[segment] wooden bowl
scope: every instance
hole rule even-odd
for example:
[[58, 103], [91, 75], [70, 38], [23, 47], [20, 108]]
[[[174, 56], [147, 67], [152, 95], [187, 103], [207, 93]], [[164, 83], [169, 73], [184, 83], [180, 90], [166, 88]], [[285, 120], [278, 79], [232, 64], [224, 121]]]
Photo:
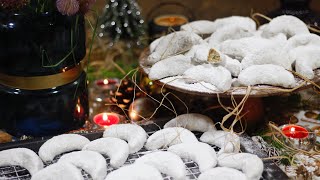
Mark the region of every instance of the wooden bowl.
[[[200, 91], [195, 89], [188, 89], [174, 85], [175, 84], [166, 83], [165, 84], [163, 80], [154, 80], [153, 82], [168, 89], [171, 89], [176, 91], [194, 95], [201, 96], [215, 96], [219, 95], [219, 97], [230, 97], [232, 96], [236, 98], [238, 97], [240, 98], [246, 95], [247, 87], [243, 86], [244, 87], [231, 87], [228, 91], [224, 92], [220, 92], [204, 88], [204, 91]], [[255, 98], [273, 96], [286, 94], [303, 90], [312, 87], [312, 84], [308, 83], [305, 83], [306, 84], [294, 90], [290, 91], [292, 89], [289, 89], [281, 87], [266, 85], [258, 85], [252, 86], [252, 89], [250, 93], [250, 97], [257, 97]], [[148, 71], [149, 67], [144, 64], [146, 64], [145, 62], [150, 53], [149, 52], [149, 48], [146, 48], [141, 54], [139, 60], [140, 69], [144, 74], [148, 75]], [[315, 72], [315, 78], [311, 79], [313, 82], [318, 83], [320, 82], [320, 69], [316, 69]], [[295, 75], [296, 80], [299, 84], [304, 83], [304, 81], [304, 80], [296, 76]]]

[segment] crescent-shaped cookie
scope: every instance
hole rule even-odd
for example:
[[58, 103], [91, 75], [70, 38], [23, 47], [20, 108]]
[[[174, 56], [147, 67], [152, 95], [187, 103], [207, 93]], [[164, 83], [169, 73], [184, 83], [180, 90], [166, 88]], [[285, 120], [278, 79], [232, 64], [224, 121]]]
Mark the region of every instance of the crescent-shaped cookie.
[[187, 172], [186, 173], [185, 165], [181, 159], [180, 157], [173, 153], [166, 151], [157, 151], [159, 152], [155, 152], [148, 154], [147, 154], [139, 158], [134, 162], [137, 163], [143, 163], [152, 166], [160, 171], [161, 173], [166, 174], [172, 177], [176, 180], [185, 180]]
[[182, 158], [189, 159], [190, 159], [197, 163], [199, 167], [200, 172], [204, 172], [216, 166], [217, 164], [217, 158], [215, 150], [209, 145], [205, 143], [197, 142], [195, 143], [183, 143], [174, 145], [168, 148], [168, 152], [169, 151], [176, 154]]
[[110, 126], [104, 131], [103, 136], [104, 137], [113, 137], [122, 139], [128, 142], [129, 148], [129, 153], [133, 153], [137, 152], [143, 147], [145, 142], [146, 142], [147, 137], [147, 133], [146, 132], [141, 126], [133, 124], [116, 124]]
[[296, 72], [300, 74], [309, 79], [313, 79], [314, 77], [314, 69], [320, 68], [320, 46], [313, 46], [309, 45], [311, 46], [302, 46], [295, 48], [292, 50], [291, 50], [289, 54], [292, 61], [295, 61], [295, 68]]
[[150, 70], [149, 74], [149, 78], [152, 80], [156, 80], [161, 79], [167, 77], [181, 75], [188, 69], [193, 66], [191, 63], [191, 58], [187, 56], [181, 55], [176, 55], [178, 56], [173, 56], [158, 62], [153, 65]]
[[245, 57], [250, 54], [252, 54], [257, 51], [263, 49], [268, 48], [266, 47], [276, 46], [280, 48], [284, 46], [287, 40], [285, 35], [281, 34], [280, 34], [272, 38], [268, 39], [256, 36], [249, 37], [233, 40], [228, 40], [221, 43], [220, 47], [220, 51], [225, 54], [232, 58], [236, 59], [240, 61]]
[[231, 58], [228, 56], [224, 56], [226, 57], [224, 63], [221, 65], [224, 67], [228, 70], [229, 70], [232, 76], [237, 77], [238, 77], [238, 76], [242, 70], [242, 66], [240, 62], [236, 59]]
[[138, 163], [136, 164], [128, 165], [120, 168], [114, 171], [113, 171], [109, 174], [107, 176], [105, 180], [161, 180], [163, 179], [161, 173], [155, 168], [149, 165], [147, 165], [142, 163]]
[[248, 17], [238, 16], [228, 16], [230, 17], [220, 18], [216, 19], [214, 22], [214, 28], [213, 26], [214, 31], [213, 32], [221, 28], [224, 28], [226, 26], [232, 25], [240, 27], [245, 27], [250, 31], [255, 31], [256, 29], [256, 24], [254, 20]]
[[220, 150], [218, 153], [218, 154], [225, 153], [238, 153], [240, 150], [240, 137], [234, 133], [224, 131], [218, 130], [220, 131], [210, 131], [203, 133], [201, 137], [200, 136], [200, 141], [210, 144], [214, 145], [220, 148]]
[[214, 32], [215, 28], [214, 26], [215, 26], [214, 22], [206, 20], [196, 20], [198, 21], [193, 21], [183, 25], [180, 28], [181, 31], [187, 31], [202, 35], [203, 34], [212, 34]]
[[203, 174], [202, 172], [198, 178], [198, 180], [211, 180], [215, 179], [220, 180], [247, 180], [246, 176], [240, 171], [232, 168], [224, 167], [218, 167], [207, 170]]
[[28, 170], [31, 175], [35, 174], [37, 172], [43, 168], [43, 166], [44, 166], [42, 161], [37, 154], [33, 151], [29, 149], [25, 148], [13, 148], [15, 149], [11, 149], [0, 151], [0, 166], [14, 166], [12, 165], [20, 166]]
[[292, 68], [292, 61], [291, 61], [287, 52], [282, 51], [282, 49], [277, 46], [271, 46], [261, 49], [258, 50], [251, 54], [250, 54], [243, 58], [242, 62], [241, 60], [241, 65], [243, 69], [245, 69], [253, 65], [273, 64], [276, 65], [282, 66], [284, 68], [288, 70], [291, 70]]
[[207, 43], [201, 43], [203, 44], [193, 46], [190, 51], [186, 53], [186, 56], [190, 56], [191, 58], [192, 63], [196, 65], [206, 63], [208, 63], [208, 57], [210, 50], [211, 49]]
[[284, 47], [284, 51], [287, 52], [288, 52], [293, 49], [300, 46], [310, 46], [308, 45], [316, 46], [320, 46], [320, 36], [316, 35], [317, 34], [313, 34], [309, 33], [311, 34], [299, 34], [292, 37], [287, 41]]
[[269, 64], [264, 64], [266, 65], [253, 65], [241, 71], [241, 72], [238, 77], [238, 80], [241, 85], [247, 86], [263, 84], [275, 86], [282, 86], [280, 87], [290, 88], [295, 87], [296, 83], [296, 82], [293, 75], [281, 66]]
[[[201, 43], [203, 44], [195, 45], [184, 55], [191, 58], [191, 60], [192, 64], [197, 65], [206, 63], [217, 64], [222, 64], [225, 60], [225, 55], [223, 54], [218, 50], [214, 48], [212, 48], [206, 43]], [[212, 61], [210, 58], [210, 55], [212, 58], [211, 52], [215, 56]]]
[[102, 138], [92, 141], [88, 144], [83, 147], [83, 150], [95, 151], [101, 154], [106, 155], [110, 158], [110, 165], [113, 167], [118, 168], [124, 164], [128, 157], [129, 153], [129, 147], [127, 143], [123, 140], [122, 140], [118, 138], [108, 137], [106, 138]]
[[195, 131], [204, 132], [211, 130], [216, 130], [215, 126], [212, 119], [209, 117], [201, 114], [195, 113], [190, 113], [188, 114], [184, 114], [180, 115], [175, 118], [171, 119], [170, 121], [165, 124], [163, 128], [176, 127], [182, 127], [187, 129], [191, 131]]
[[222, 66], [216, 66], [209, 64], [201, 64], [203, 65], [199, 65], [191, 67], [191, 68], [184, 72], [185, 81], [189, 83], [204, 82], [205, 82], [209, 83], [215, 86], [218, 90], [223, 92], [229, 90], [231, 86], [232, 82], [232, 78], [231, 74], [227, 69]]
[[155, 48], [153, 52], [149, 55], [145, 63], [145, 65], [152, 65], [161, 60], [168, 58], [168, 57], [182, 53], [188, 50], [194, 45], [199, 44], [203, 42], [203, 39], [198, 35], [194, 33], [185, 31], [179, 31], [167, 35], [163, 37]]
[[216, 30], [210, 37], [208, 42], [211, 48], [212, 47], [219, 47], [221, 43], [227, 40], [231, 40], [238, 39], [246, 37], [249, 37], [254, 35], [253, 31], [252, 31], [246, 26], [240, 26], [232, 24], [230, 24]]
[[60, 158], [58, 162], [61, 162], [70, 163], [79, 168], [82, 169], [87, 172], [91, 176], [93, 180], [104, 180], [107, 174], [107, 165], [106, 161], [102, 155], [97, 152], [91, 151], [75, 151], [77, 152], [73, 152], [66, 154], [65, 154], [61, 157]]
[[84, 179], [81, 173], [80, 169], [79, 169], [75, 166], [69, 163], [59, 162], [61, 163], [55, 163], [51, 165], [50, 165], [38, 172], [34, 175], [32, 176], [31, 180], [84, 180]]
[[197, 138], [195, 136], [192, 132], [187, 129], [179, 127], [169, 127], [171, 128], [162, 129], [157, 131], [149, 137], [145, 145], [145, 147], [149, 150], [154, 150], [162, 148], [181, 143], [186, 142], [198, 142]]
[[264, 28], [262, 33], [262, 37], [268, 38], [272, 37], [281, 33], [284, 34], [289, 38], [295, 35], [300, 34], [308, 34], [310, 33], [307, 26], [303, 21], [298, 18], [294, 16], [288, 15], [283, 15], [272, 19], [268, 25]]
[[40, 148], [38, 153], [41, 159], [45, 162], [52, 161], [54, 158], [56, 156], [63, 153], [72, 151], [77, 150], [81, 150], [84, 146], [90, 142], [86, 137], [76, 134], [65, 134], [61, 135], [55, 136], [45, 142]]
[[224, 167], [234, 168], [240, 170], [246, 175], [249, 180], [259, 180], [262, 174], [264, 167], [262, 160], [257, 156], [253, 154], [245, 153], [235, 153], [237, 154], [232, 153], [228, 154], [227, 153], [225, 154], [221, 154], [218, 158], [218, 165]]
[[[190, 50], [185, 53], [184, 55], [192, 58], [195, 56], [196, 51], [200, 50], [201, 52], [201, 49], [205, 49], [207, 52], [208, 53], [210, 48], [208, 44], [208, 43], [205, 42], [203, 43], [192, 46]], [[206, 58], [204, 54], [204, 58], [201, 59], [204, 59]]]
[[163, 37], [164, 36], [161, 37], [156, 39], [151, 43], [150, 44], [150, 53], [152, 53], [159, 44], [159, 43]]

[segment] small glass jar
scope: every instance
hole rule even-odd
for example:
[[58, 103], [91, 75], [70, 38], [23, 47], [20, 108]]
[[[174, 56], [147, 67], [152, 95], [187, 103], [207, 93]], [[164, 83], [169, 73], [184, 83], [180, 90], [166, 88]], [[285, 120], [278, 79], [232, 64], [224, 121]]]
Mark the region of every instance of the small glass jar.
[[93, 120], [94, 116], [100, 113], [105, 112], [119, 112], [119, 109], [112, 99], [113, 97], [114, 99], [114, 94], [113, 94], [117, 89], [119, 85], [120, 80], [115, 78], [107, 78], [103, 79], [100, 79], [93, 82], [90, 86], [90, 90], [89, 94], [90, 98], [90, 115], [88, 119]]
[[283, 134], [281, 137], [281, 139], [283, 139], [285, 144], [289, 146], [294, 148], [308, 151], [314, 148], [315, 146], [316, 141], [316, 137], [314, 133], [308, 128], [299, 125], [287, 124], [286, 124], [279, 127]]
[[168, 33], [173, 30], [178, 31], [180, 30], [180, 26], [194, 20], [195, 16], [193, 12], [190, 8], [179, 2], [162, 2], [153, 7], [149, 12], [150, 12], [147, 16], [146, 18], [148, 22], [149, 32], [150, 39], [153, 40], [162, 36]]

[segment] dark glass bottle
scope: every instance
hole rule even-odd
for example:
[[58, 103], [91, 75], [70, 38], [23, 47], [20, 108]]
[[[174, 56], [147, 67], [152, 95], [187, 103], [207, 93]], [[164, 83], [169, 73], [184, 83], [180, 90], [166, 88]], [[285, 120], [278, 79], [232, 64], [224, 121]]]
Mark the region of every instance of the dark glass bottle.
[[85, 40], [84, 17], [80, 15], [76, 16], [64, 16], [58, 13], [31, 14], [3, 13], [0, 12], [0, 72], [11, 75], [22, 76], [39, 76], [54, 74], [61, 71], [63, 68], [73, 66], [82, 60], [86, 53], [85, 44]]
[[282, 15], [292, 15], [297, 17], [306, 23], [306, 24], [314, 27], [314, 26], [318, 27], [320, 24], [320, 15], [310, 9], [310, 4], [311, 0], [280, 0], [280, 8], [270, 13], [269, 14], [268, 16], [272, 18]]
[[43, 136], [50, 136], [59, 134], [82, 127], [88, 117], [88, 92], [86, 88], [86, 74], [83, 72], [74, 82], [61, 86], [48, 89], [38, 90], [26, 90], [8, 87], [6, 86], [0, 85], [0, 127], [3, 128], [10, 133], [16, 136], [26, 135], [42, 137]]
[[[86, 74], [80, 67], [73, 79], [64, 83], [44, 88], [33, 89], [32, 85], [26, 84], [31, 88], [23, 88], [7, 84], [16, 84], [12, 81], [23, 81], [24, 78], [41, 78], [34, 85], [41, 85], [43, 79], [64, 73], [70, 69], [79, 67], [80, 62], [86, 55], [84, 18], [82, 15], [70, 16], [64, 16], [58, 13], [30, 14], [4, 13], [0, 12], [0, 129], [5, 129], [10, 133], [17, 136], [23, 135], [40, 136], [55, 135], [82, 127], [88, 117], [88, 93], [86, 83]], [[6, 81], [2, 80], [9, 75], [11, 81]]]

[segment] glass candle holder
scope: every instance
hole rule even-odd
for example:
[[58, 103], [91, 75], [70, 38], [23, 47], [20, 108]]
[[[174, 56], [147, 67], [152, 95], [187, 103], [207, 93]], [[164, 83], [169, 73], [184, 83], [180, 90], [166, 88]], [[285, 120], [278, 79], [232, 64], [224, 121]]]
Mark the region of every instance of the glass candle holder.
[[107, 79], [102, 79], [94, 81], [90, 86], [89, 95], [90, 93], [90, 119], [92, 120], [94, 115], [95, 115], [102, 112], [110, 112], [114, 111], [117, 107], [116, 105], [112, 105], [114, 104], [111, 99], [115, 96], [111, 94], [117, 89], [117, 88], [119, 84], [119, 79], [113, 78], [105, 78]]
[[157, 16], [153, 19], [153, 20], [149, 22], [150, 31], [150, 35], [153, 36], [158, 36], [166, 34], [170, 29], [171, 28], [177, 31], [181, 30], [180, 29], [180, 26], [187, 23], [189, 21], [188, 17], [185, 16], [180, 14], [165, 14]]
[[314, 148], [315, 147], [316, 137], [314, 133], [308, 128], [299, 125], [287, 124], [279, 127], [281, 131], [284, 136], [282, 137], [286, 145], [298, 149], [300, 149], [308, 151]]
[[107, 128], [107, 127], [112, 125], [115, 124], [119, 124], [121, 120], [121, 118], [119, 114], [113, 113], [104, 112], [102, 113], [97, 114], [93, 117], [93, 121], [97, 127], [98, 126], [100, 128]]
[[172, 30], [178, 31], [180, 30], [180, 26], [195, 19], [195, 16], [193, 12], [190, 7], [186, 6], [184, 3], [176, 2], [162, 2], [151, 8], [151, 9], [146, 16], [146, 18], [148, 22], [149, 35], [151, 38], [151, 40], [158, 38], [161, 36], [166, 34]]

